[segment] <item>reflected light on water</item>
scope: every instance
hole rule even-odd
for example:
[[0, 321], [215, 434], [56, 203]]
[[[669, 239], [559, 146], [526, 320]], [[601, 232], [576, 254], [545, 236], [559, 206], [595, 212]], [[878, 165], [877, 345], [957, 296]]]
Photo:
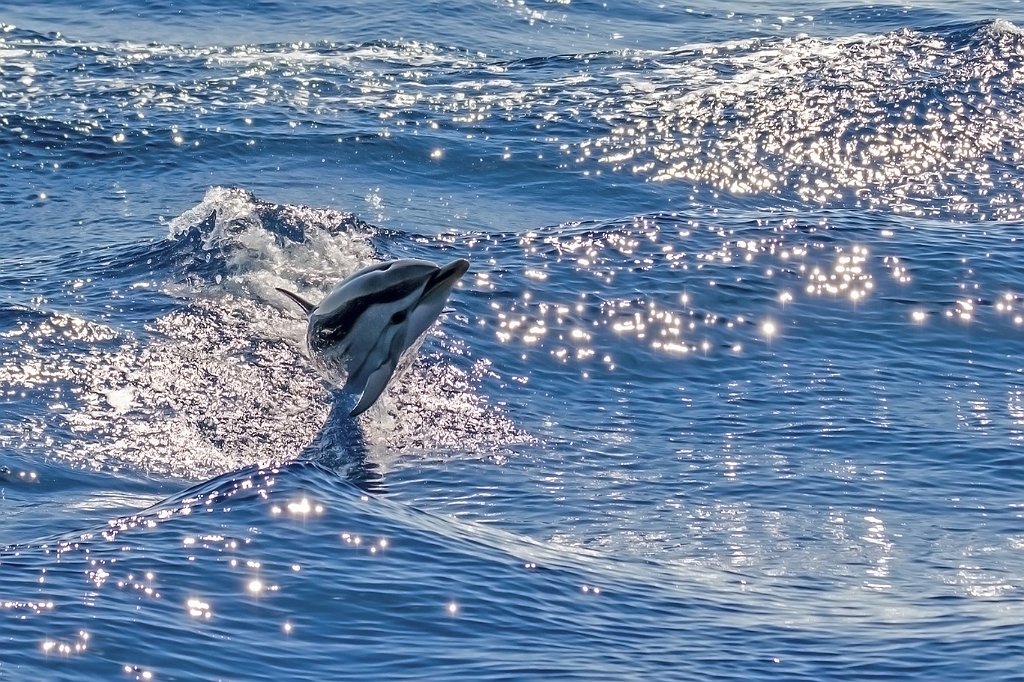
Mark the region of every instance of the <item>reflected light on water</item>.
[[[592, 153], [617, 171], [629, 171], [660, 181], [698, 184], [739, 195], [770, 193], [791, 194], [805, 203], [849, 203], [914, 215], [933, 215], [945, 212], [1013, 220], [1020, 216], [1020, 180], [998, 169], [1014, 162], [1017, 145], [1004, 143], [1023, 134], [1019, 122], [1009, 122], [1005, 112], [1019, 79], [1013, 48], [1003, 47], [999, 29], [992, 29], [973, 50], [957, 50], [932, 32], [907, 31], [830, 40], [807, 36], [783, 41], [760, 40], [728, 50], [686, 51], [653, 57], [651, 67], [624, 78], [614, 95], [598, 99], [593, 108], [610, 129], [606, 135], [581, 143], [581, 162]], [[623, 116], [619, 98], [629, 98], [628, 115]]]
[[319, 514], [323, 512], [323, 507], [319, 504], [312, 505], [307, 498], [303, 497], [300, 501], [288, 503], [287, 508], [292, 514], [301, 515], [306, 515], [312, 512]]
[[143, 680], [147, 681], [153, 679], [153, 674], [150, 670], [145, 670], [137, 666], [126, 664], [123, 667], [123, 671], [127, 674], [135, 674], [137, 680]]
[[52, 639], [44, 639], [40, 645], [43, 653], [48, 655], [55, 654], [66, 656], [83, 653], [87, 650], [90, 634], [84, 630], [80, 630], [75, 639], [69, 642]]
[[[910, 231], [893, 231], [889, 241], [866, 245], [860, 232], [849, 239], [829, 218], [802, 220], [788, 216], [756, 220], [756, 225], [727, 226], [669, 213], [634, 217], [606, 223], [570, 224], [518, 236], [522, 266], [481, 273], [480, 293], [499, 291], [506, 295], [486, 302], [490, 310], [476, 322], [491, 329], [499, 343], [521, 346], [524, 361], [538, 349], [560, 365], [576, 364], [582, 379], [615, 370], [632, 344], [630, 366], [646, 350], [672, 359], [695, 361], [730, 351], [734, 356], [755, 338], [771, 340], [808, 311], [831, 305], [828, 315], [839, 317], [846, 309], [876, 316], [899, 304], [911, 307], [903, 319], [915, 326], [939, 314], [965, 321], [975, 320], [981, 308], [993, 308], [1007, 323], [1024, 324], [1018, 296], [1001, 291], [992, 303], [985, 300], [979, 288], [977, 297], [959, 296], [954, 307], [922, 289], [910, 267], [925, 268], [920, 260], [892, 252], [907, 246], [903, 239], [915, 237]], [[521, 273], [543, 271], [555, 285], [522, 293]], [[513, 379], [526, 384], [530, 376]]]
[[883, 521], [872, 513], [863, 517], [867, 527], [862, 539], [877, 549], [877, 553], [873, 553], [874, 557], [873, 564], [865, 571], [869, 579], [864, 585], [870, 589], [880, 591], [892, 589], [892, 585], [888, 580], [879, 580], [888, 578], [890, 574], [894, 544], [890, 538]]
[[203, 618], [209, 620], [212, 616], [212, 610], [209, 603], [206, 602], [201, 599], [193, 597], [187, 600], [186, 605], [189, 615], [195, 618]]
[[1004, 576], [975, 562], [960, 564], [953, 582], [968, 595], [975, 598], [990, 599], [998, 598], [1017, 589]]

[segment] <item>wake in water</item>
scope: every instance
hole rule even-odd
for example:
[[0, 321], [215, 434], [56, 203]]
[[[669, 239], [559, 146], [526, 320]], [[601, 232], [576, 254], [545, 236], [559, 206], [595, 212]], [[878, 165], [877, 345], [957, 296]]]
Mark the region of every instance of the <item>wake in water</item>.
[[[169, 222], [169, 237], [126, 256], [107, 255], [95, 277], [112, 277], [115, 287], [160, 291], [166, 311], [130, 324], [120, 321], [101, 324], [57, 313], [37, 312], [34, 319], [20, 317], [19, 332], [42, 343], [19, 346], [18, 357], [4, 364], [4, 384], [52, 392], [60, 401], [13, 431], [14, 423], [5, 421], [4, 444], [88, 468], [128, 468], [162, 476], [197, 479], [254, 464], [266, 465], [304, 455], [346, 466], [367, 457], [385, 467], [395, 456], [417, 450], [455, 448], [476, 452], [506, 448], [524, 437], [472, 388], [487, 365], [466, 361], [462, 343], [438, 332], [427, 342], [424, 353], [356, 427], [339, 428], [334, 422], [347, 417], [329, 412], [336, 401], [302, 355], [301, 342], [305, 324], [275, 287], [325, 292], [345, 275], [381, 257], [374, 245], [376, 230], [349, 214], [265, 203], [245, 191], [214, 188], [199, 205]], [[147, 264], [146, 273], [107, 268], [123, 260]]]

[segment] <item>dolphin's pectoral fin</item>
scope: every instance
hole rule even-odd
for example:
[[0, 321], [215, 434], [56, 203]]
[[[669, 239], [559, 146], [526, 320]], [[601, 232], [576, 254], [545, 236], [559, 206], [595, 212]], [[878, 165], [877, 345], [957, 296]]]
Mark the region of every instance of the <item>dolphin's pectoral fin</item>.
[[[393, 329], [391, 338], [387, 348], [387, 352], [376, 367], [363, 382], [363, 391], [357, 404], [349, 414], [353, 417], [358, 416], [372, 405], [384, 391], [395, 371], [404, 350], [402, 334]], [[357, 372], [361, 374], [368, 368], [364, 367]]]
[[381, 366], [371, 374], [366, 383], [366, 385], [357, 404], [350, 413], [350, 417], [355, 417], [361, 414], [374, 404], [385, 389], [395, 369], [394, 365], [389, 362]]
[[301, 307], [308, 316], [317, 306], [306, 300], [297, 294], [282, 288], [274, 288], [279, 292], [285, 295]]

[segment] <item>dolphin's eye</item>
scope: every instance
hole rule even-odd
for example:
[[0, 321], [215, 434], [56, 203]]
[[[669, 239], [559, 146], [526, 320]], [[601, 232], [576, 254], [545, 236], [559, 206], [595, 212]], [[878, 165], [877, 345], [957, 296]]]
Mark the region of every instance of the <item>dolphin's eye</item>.
[[396, 325], [402, 324], [405, 320], [407, 316], [407, 312], [405, 310], [401, 310], [394, 313], [391, 318], [391, 324]]

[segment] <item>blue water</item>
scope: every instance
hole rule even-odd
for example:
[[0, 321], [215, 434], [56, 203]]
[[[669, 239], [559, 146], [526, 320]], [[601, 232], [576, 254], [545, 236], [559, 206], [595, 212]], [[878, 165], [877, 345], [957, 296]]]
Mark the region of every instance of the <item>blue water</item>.
[[[92, 2], [53, 0], [0, 9], [0, 679], [497, 679], [1023, 679], [1024, 659], [1024, 7], [967, 2], [868, 6], [858, 3], [692, 3], [496, 0], [474, 3]], [[366, 262], [405, 256], [473, 262], [411, 370], [368, 413], [352, 421], [302, 355], [303, 320], [274, 287], [294, 288], [314, 299]]]

